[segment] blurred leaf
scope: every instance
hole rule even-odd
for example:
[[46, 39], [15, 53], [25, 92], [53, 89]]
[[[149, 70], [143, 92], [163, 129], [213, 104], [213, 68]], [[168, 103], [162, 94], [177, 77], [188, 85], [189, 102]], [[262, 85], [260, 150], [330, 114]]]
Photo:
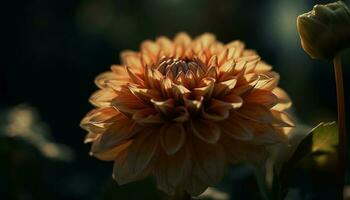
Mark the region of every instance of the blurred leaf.
[[307, 169], [311, 171], [334, 170], [337, 164], [336, 160], [337, 156], [338, 134], [338, 130], [337, 126], [335, 122], [325, 123], [322, 122], [317, 126], [311, 130], [309, 134], [298, 144], [296, 149], [289, 160], [283, 164], [280, 173], [276, 173], [273, 182], [273, 193], [278, 195], [273, 199], [283, 199], [287, 193], [289, 184], [289, 179], [290, 175], [294, 173], [294, 170], [302, 168]]
[[0, 116], [0, 119], [5, 122], [0, 129], [0, 137], [6, 137], [15, 138], [23, 141], [33, 146], [38, 149], [41, 154], [48, 159], [55, 161], [72, 161], [74, 158], [74, 153], [71, 148], [65, 145], [54, 142], [49, 129], [46, 123], [41, 120], [39, 115], [36, 109], [30, 106], [22, 104], [15, 107], [4, 113], [4, 116]]
[[288, 162], [284, 166], [284, 170], [295, 166], [301, 163], [301, 162], [305, 163], [309, 163], [314, 161], [321, 168], [325, 163], [325, 159], [329, 156], [334, 157], [336, 154], [336, 150], [338, 142], [338, 132], [337, 126], [335, 122], [329, 123], [321, 123], [313, 129], [311, 131], [305, 138], [301, 141], [296, 150]]

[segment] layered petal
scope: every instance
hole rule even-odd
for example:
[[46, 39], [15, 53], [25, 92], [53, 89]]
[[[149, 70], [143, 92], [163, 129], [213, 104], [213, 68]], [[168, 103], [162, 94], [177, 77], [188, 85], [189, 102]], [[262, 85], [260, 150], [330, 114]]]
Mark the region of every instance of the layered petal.
[[225, 44], [216, 40], [215, 35], [207, 33], [193, 39], [185, 33], [178, 33], [173, 40], [167, 37], [159, 37], [155, 41], [147, 40], [140, 45], [140, 51], [122, 51], [121, 56], [121, 65], [113, 65], [110, 71], [103, 73], [96, 77], [95, 82], [100, 89], [91, 96], [90, 101], [96, 108], [87, 114], [81, 122], [81, 127], [88, 132], [84, 142], [92, 143], [90, 154], [102, 160], [114, 161], [113, 176], [119, 185], [139, 180], [150, 175], [154, 175], [158, 188], [172, 195], [180, 188], [193, 196], [200, 195], [208, 186], [214, 186], [222, 179], [226, 165], [230, 163], [247, 162], [263, 165], [267, 155], [268, 146], [278, 143], [288, 144], [288, 134], [295, 125], [293, 119], [284, 111], [291, 106], [291, 101], [287, 93], [278, 86], [280, 75], [273, 71], [271, 66], [261, 60], [256, 51], [245, 48], [245, 44], [238, 40]]

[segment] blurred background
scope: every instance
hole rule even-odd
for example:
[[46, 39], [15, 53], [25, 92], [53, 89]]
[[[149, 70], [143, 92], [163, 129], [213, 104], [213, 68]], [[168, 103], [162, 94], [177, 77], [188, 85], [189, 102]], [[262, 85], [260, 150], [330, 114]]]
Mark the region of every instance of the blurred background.
[[[172, 37], [179, 31], [187, 31], [192, 37], [207, 31], [213, 33], [223, 42], [239, 39], [245, 42], [248, 48], [256, 49], [263, 59], [274, 66], [274, 70], [281, 74], [280, 86], [288, 92], [294, 102], [292, 111], [300, 123], [312, 127], [323, 121], [336, 121], [336, 99], [333, 69], [329, 61], [313, 60], [302, 50], [296, 28], [296, 16], [310, 10], [315, 3], [327, 3], [332, 1], [250, 0], [122, 0], [27, 0], [2, 2], [3, 26], [3, 60], [0, 71], [0, 199], [87, 199], [158, 199], [162, 197], [153, 184], [152, 179], [119, 187], [112, 180], [112, 163], [102, 162], [88, 155], [89, 145], [82, 143], [86, 133], [79, 126], [80, 119], [93, 107], [88, 103], [89, 96], [97, 89], [93, 81], [95, 76], [104, 71], [109, 70], [110, 64], [119, 63], [119, 53], [125, 49], [137, 50], [142, 40], [154, 38], [161, 35]], [[333, 186], [326, 176], [303, 174], [296, 177], [297, 184], [291, 186], [289, 199], [332, 199]], [[223, 199], [259, 199], [257, 186], [252, 175], [240, 167], [231, 172], [220, 188], [225, 194], [220, 194]], [[350, 50], [342, 52], [347, 110], [350, 109], [349, 93], [350, 89]]]

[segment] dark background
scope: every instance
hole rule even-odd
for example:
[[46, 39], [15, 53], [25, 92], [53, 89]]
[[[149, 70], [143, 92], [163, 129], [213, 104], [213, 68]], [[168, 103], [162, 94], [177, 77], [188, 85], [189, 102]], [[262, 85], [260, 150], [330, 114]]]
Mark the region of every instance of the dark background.
[[[109, 69], [110, 64], [119, 63], [119, 53], [125, 49], [137, 50], [142, 40], [154, 38], [161, 35], [172, 37], [179, 31], [187, 31], [192, 37], [205, 32], [212, 32], [223, 42], [239, 39], [245, 42], [248, 48], [256, 49], [263, 59], [274, 66], [274, 70], [280, 73], [281, 77], [280, 85], [288, 92], [293, 101], [293, 112], [300, 122], [312, 127], [323, 121], [336, 121], [336, 101], [334, 77], [331, 62], [310, 59], [301, 48], [296, 28], [296, 16], [309, 10], [317, 3], [325, 3], [331, 1], [273, 0], [213, 0], [145, 0], [141, 1], [131, 0], [59, 0], [28, 0], [24, 1], [7, 1], [2, 7], [2, 41], [2, 63], [0, 69], [0, 109], [7, 110], [19, 104], [28, 104], [37, 109], [43, 121], [47, 122], [55, 141], [69, 146], [75, 152], [75, 159], [69, 163], [54, 163], [41, 160], [38, 174], [30, 174], [29, 180], [16, 191], [5, 183], [3, 197], [11, 199], [113, 199], [140, 199], [140, 194], [146, 199], [155, 198], [146, 190], [153, 190], [152, 182], [138, 183], [118, 188], [111, 180], [112, 164], [100, 161], [88, 155], [89, 145], [82, 144], [85, 133], [79, 126], [80, 119], [93, 107], [88, 103], [88, 97], [97, 89], [93, 81], [95, 76]], [[350, 55], [349, 50], [342, 53], [344, 72], [346, 102], [349, 111]], [[6, 162], [0, 158], [1, 165]]]

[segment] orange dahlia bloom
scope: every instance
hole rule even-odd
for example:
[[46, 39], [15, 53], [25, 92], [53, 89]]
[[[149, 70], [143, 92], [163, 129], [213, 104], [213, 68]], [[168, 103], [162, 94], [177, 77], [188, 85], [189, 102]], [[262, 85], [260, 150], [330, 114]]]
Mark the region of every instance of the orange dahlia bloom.
[[271, 70], [271, 66], [260, 60], [259, 56], [252, 50], [245, 50], [243, 42], [237, 41], [225, 44], [216, 40], [213, 34], [204, 34], [192, 40], [186, 33], [180, 33], [172, 40], [162, 36], [154, 41], [143, 41], [139, 52], [127, 51], [121, 53], [122, 65], [112, 65], [111, 70], [96, 77], [95, 83], [100, 89], [91, 96], [90, 101], [97, 108], [88, 113], [81, 123], [82, 128], [89, 132], [84, 142], [92, 142], [91, 155], [105, 161], [114, 161], [113, 177], [121, 185], [154, 174], [158, 187], [162, 190], [171, 194], [180, 188], [192, 195], [197, 195], [203, 192], [208, 186], [212, 186], [219, 182], [223, 176], [225, 166], [229, 163], [244, 161], [260, 162], [264, 160], [267, 147], [272, 144], [286, 142], [288, 132], [293, 125], [289, 116], [283, 111], [292, 105], [289, 96], [278, 86], [279, 75]]

